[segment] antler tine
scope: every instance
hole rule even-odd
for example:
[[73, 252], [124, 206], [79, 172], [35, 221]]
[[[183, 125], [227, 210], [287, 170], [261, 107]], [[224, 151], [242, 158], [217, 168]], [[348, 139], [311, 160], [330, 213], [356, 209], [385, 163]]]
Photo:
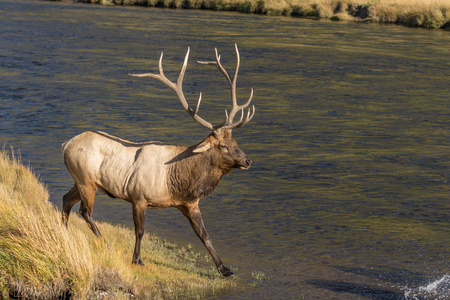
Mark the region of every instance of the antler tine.
[[230, 112], [228, 123], [233, 123], [233, 120], [236, 113], [249, 105], [249, 101], [245, 104], [241, 106], [237, 105], [236, 86], [237, 78], [240, 65], [240, 56], [237, 44], [235, 44], [236, 57], [237, 59], [235, 71], [232, 82], [230, 82], [231, 93], [232, 103], [232, 108]]
[[[251, 109], [250, 107], [247, 112], [247, 115], [245, 119], [243, 119], [244, 115], [244, 109], [241, 110], [241, 116], [240, 121], [232, 124], [230, 124], [230, 128], [234, 129], [237, 128], [241, 127], [251, 120], [252, 119], [254, 115], [256, 110], [254, 104]], [[229, 127], [224, 127], [227, 128]]]
[[233, 78], [232, 89], [234, 89], [234, 92], [233, 105], [237, 105], [236, 98], [236, 85], [238, 74], [239, 69], [240, 65], [240, 56], [238, 48], [236, 42], [235, 44], [235, 48], [237, 59], [237, 61], [235, 71]]
[[197, 112], [198, 113], [201, 101], [202, 96], [200, 92], [200, 94], [196, 109], [194, 110], [189, 106], [182, 90], [182, 83], [187, 66], [190, 49], [189, 46], [184, 60], [184, 62], [176, 83], [169, 80], [164, 74], [162, 65], [163, 55], [162, 51], [159, 61], [159, 74], [148, 73], [140, 74], [130, 74], [128, 75], [139, 77], [148, 77], [156, 79], [164, 84], [174, 91], [187, 113], [198, 123], [203, 126], [213, 131], [215, 128], [211, 123], [198, 116]]
[[162, 66], [163, 55], [164, 55], [162, 51], [161, 53], [158, 66], [160, 74], [163, 77], [165, 77], [164, 72]]
[[[237, 128], [242, 126], [253, 118], [255, 111], [255, 107], [249, 109], [246, 117], [244, 120], [244, 111], [250, 104], [253, 97], [253, 89], [251, 89], [250, 97], [246, 103], [242, 105], [237, 105], [236, 86], [237, 78], [240, 65], [240, 56], [237, 44], [235, 44], [236, 58], [237, 56], [236, 68], [232, 79], [226, 70], [222, 65], [220, 61], [220, 56], [218, 52], [217, 48], [215, 48], [215, 53], [216, 61], [197, 61], [201, 64], [212, 65], [216, 66], [219, 70], [225, 77], [230, 85], [231, 93], [232, 107], [229, 114], [225, 109], [226, 121], [222, 124], [215, 127], [216, 130], [223, 129], [231, 129]], [[241, 110], [241, 119], [237, 122], [233, 122], [234, 116]]]
[[228, 73], [222, 65], [220, 61], [220, 55], [218, 55], [218, 51], [216, 47], [215, 49], [215, 53], [216, 59], [217, 65], [216, 63], [217, 68], [221, 71], [228, 81], [231, 87], [232, 84], [232, 81]]
[[202, 99], [202, 94], [201, 91], [199, 97], [198, 102], [196, 108], [194, 112], [194, 114], [197, 114], [199, 110], [201, 101]]
[[182, 68], [180, 72], [179, 76], [177, 80], [177, 86], [179, 86], [179, 89], [182, 90], [182, 80], [183, 82], [185, 72], [187, 67], [188, 59], [190, 51], [190, 47], [189, 46], [183, 63]]

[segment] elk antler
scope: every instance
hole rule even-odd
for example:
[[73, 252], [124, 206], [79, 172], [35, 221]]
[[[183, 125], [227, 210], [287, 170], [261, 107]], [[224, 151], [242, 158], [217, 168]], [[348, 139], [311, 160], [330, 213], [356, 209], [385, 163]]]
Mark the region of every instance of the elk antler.
[[[235, 72], [232, 79], [229, 74], [221, 64], [220, 61], [220, 55], [218, 55], [217, 47], [215, 50], [216, 61], [198, 61], [198, 63], [208, 65], [215, 65], [222, 73], [226, 78], [230, 85], [231, 91], [232, 108], [229, 115], [226, 109], [225, 111], [226, 117], [226, 121], [222, 124], [216, 127], [215, 130], [224, 129], [229, 129], [231, 130], [242, 126], [252, 119], [255, 113], [255, 108], [254, 104], [251, 109], [249, 107], [246, 118], [244, 120], [244, 110], [249, 106], [253, 96], [253, 89], [251, 89], [250, 97], [246, 103], [242, 105], [237, 105], [236, 88], [236, 84], [238, 72], [240, 64], [240, 57], [238, 49], [237, 44], [235, 44], [236, 55], [237, 57], [237, 62]], [[233, 120], [237, 112], [241, 111], [241, 117], [239, 121], [233, 123]]]
[[[220, 133], [224, 130], [232, 130], [242, 126], [252, 119], [255, 113], [255, 105], [252, 106], [253, 110], [250, 107], [244, 120], [244, 111], [249, 105], [253, 96], [253, 90], [252, 88], [249, 100], [243, 105], [238, 105], [236, 95], [236, 83], [240, 62], [240, 57], [236, 43], [235, 45], [237, 60], [236, 70], [232, 79], [220, 63], [220, 57], [218, 54], [217, 48], [215, 49], [216, 57], [216, 61], [210, 62], [197, 61], [201, 64], [214, 65], [222, 72], [229, 82], [231, 90], [232, 107], [229, 115], [225, 109], [226, 121], [220, 125], [214, 126], [209, 122], [198, 116], [202, 96], [201, 92], [195, 111], [189, 106], [182, 90], [182, 83], [186, 69], [190, 50], [189, 46], [184, 61], [184, 62], [176, 83], [169, 80], [164, 74], [162, 66], [163, 53], [161, 53], [159, 64], [159, 74], [148, 73], [140, 74], [130, 74], [128, 75], [139, 77], [148, 77], [156, 79], [170, 88], [174, 91], [187, 113], [198, 123], [216, 133]], [[234, 117], [238, 111], [241, 111], [241, 117], [239, 121], [233, 122]]]
[[215, 128], [212, 124], [202, 118], [197, 114], [200, 106], [202, 96], [201, 92], [199, 98], [195, 111], [189, 106], [182, 90], [182, 83], [186, 69], [190, 50], [189, 46], [184, 60], [184, 61], [184, 62], [176, 83], [170, 81], [164, 74], [162, 66], [163, 52], [161, 54], [159, 61], [159, 74], [146, 73], [142, 74], [130, 74], [128, 75], [139, 77], [149, 77], [158, 80], [173, 90], [179, 99], [182, 105], [186, 111], [196, 122], [209, 129], [214, 130]]

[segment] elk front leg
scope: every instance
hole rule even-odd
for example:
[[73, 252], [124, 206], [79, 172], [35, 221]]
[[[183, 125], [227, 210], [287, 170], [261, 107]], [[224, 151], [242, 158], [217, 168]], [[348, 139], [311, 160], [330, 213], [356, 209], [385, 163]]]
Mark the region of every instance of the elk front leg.
[[145, 228], [144, 224], [145, 220], [145, 215], [147, 207], [147, 201], [141, 201], [139, 202], [133, 202], [132, 207], [133, 205], [133, 216], [135, 227], [135, 233], [136, 237], [135, 246], [132, 262], [134, 264], [144, 265], [144, 264], [140, 256], [141, 241], [144, 234]]
[[206, 230], [199, 207], [198, 206], [198, 202], [177, 207], [189, 221], [191, 225], [195, 232], [207, 249], [213, 259], [218, 270], [222, 275], [226, 277], [234, 275], [234, 274], [231, 270], [224, 266], [223, 262], [222, 262], [212, 244], [212, 242]]

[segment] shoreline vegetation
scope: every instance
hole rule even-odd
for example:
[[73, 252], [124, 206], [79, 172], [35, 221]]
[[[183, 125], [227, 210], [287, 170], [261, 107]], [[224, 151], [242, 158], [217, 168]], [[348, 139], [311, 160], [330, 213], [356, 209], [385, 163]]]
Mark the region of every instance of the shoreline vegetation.
[[420, 27], [430, 29], [450, 29], [450, 1], [446, 0], [53, 0], [55, 1], [92, 3], [106, 5], [140, 6], [179, 9], [199, 9], [219, 11], [229, 11], [276, 16], [285, 16], [311, 18], [325, 18], [335, 21], [356, 21], [398, 24], [413, 27]]
[[179, 247], [153, 235], [146, 234], [143, 239], [142, 255], [147, 264], [143, 267], [131, 264], [131, 255], [134, 245], [134, 230], [105, 223], [97, 222], [108, 244], [94, 236], [82, 218], [73, 213], [70, 219], [68, 229], [61, 222], [61, 212], [48, 202], [49, 192], [29, 167], [24, 166], [13, 152], [2, 149], [0, 153], [0, 299], [145, 299], [200, 298], [216, 295], [236, 285], [236, 279], [223, 279], [217, 271], [210, 265], [208, 253], [194, 251], [191, 246]]

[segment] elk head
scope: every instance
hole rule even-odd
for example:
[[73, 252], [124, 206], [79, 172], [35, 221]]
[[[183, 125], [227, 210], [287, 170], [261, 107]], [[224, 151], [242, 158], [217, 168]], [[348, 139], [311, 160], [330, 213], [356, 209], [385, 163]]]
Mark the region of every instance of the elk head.
[[[237, 62], [234, 75], [231, 77], [222, 65], [220, 61], [220, 57], [216, 47], [215, 52], [216, 61], [198, 61], [198, 63], [206, 65], [214, 65], [225, 77], [230, 85], [232, 105], [230, 112], [225, 110], [226, 119], [222, 124], [214, 125], [199, 116], [198, 113], [202, 99], [202, 93], [200, 93], [196, 108], [192, 109], [189, 105], [184, 95], [182, 88], [182, 83], [187, 66], [190, 48], [188, 48], [181, 71], [176, 82], [170, 81], [164, 74], [162, 65], [163, 53], [161, 53], [159, 64], [159, 74], [148, 73], [140, 74], [130, 74], [131, 76], [142, 77], [149, 77], [158, 80], [174, 91], [187, 113], [199, 124], [211, 130], [211, 134], [202, 142], [193, 149], [192, 153], [202, 153], [215, 148], [215, 155], [221, 155], [220, 161], [225, 173], [234, 168], [247, 169], [250, 167], [252, 162], [238, 146], [237, 142], [232, 137], [232, 130], [241, 127], [253, 118], [255, 111], [254, 105], [245, 112], [245, 111], [250, 104], [253, 96], [253, 88], [251, 91], [249, 99], [242, 105], [238, 105], [236, 94], [236, 84], [240, 63], [240, 57], [237, 45], [235, 43]], [[234, 119], [239, 112], [241, 113], [240, 119], [236, 121]]]

